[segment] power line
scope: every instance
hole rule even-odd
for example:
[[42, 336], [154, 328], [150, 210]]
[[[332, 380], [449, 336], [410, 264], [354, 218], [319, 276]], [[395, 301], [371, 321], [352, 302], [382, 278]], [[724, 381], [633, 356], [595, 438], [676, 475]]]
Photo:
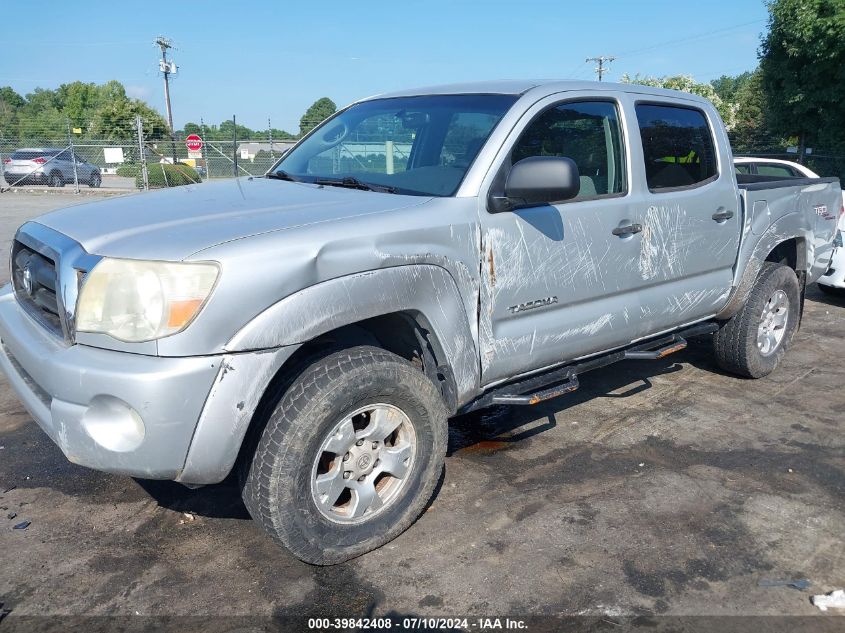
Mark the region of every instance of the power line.
[[686, 44], [729, 32], [748, 25], [760, 23], [767, 21], [764, 19], [759, 19], [729, 26], [723, 28], [691, 35], [685, 37], [657, 43], [645, 47], [619, 52], [616, 57], [629, 57], [653, 50], [665, 48], [669, 46], [676, 45]]

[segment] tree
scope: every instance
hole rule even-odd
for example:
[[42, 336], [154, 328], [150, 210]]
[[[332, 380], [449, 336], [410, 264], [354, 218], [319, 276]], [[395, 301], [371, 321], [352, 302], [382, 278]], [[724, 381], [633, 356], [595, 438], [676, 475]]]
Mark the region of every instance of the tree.
[[[185, 137], [192, 134], [202, 135], [202, 129], [200, 125], [193, 122], [187, 122], [184, 126], [183, 130], [181, 131], [181, 136]], [[180, 132], [177, 131], [177, 136], [179, 136]]]
[[56, 91], [56, 101], [65, 115], [75, 127], [83, 127], [87, 124], [90, 113], [100, 105], [101, 99], [101, 93], [95, 83], [85, 83], [77, 81], [69, 84], [62, 84]]
[[307, 110], [300, 120], [300, 135], [304, 135], [319, 124], [337, 111], [337, 107], [335, 103], [327, 97], [322, 97], [313, 103]]
[[25, 100], [16, 92], [10, 87], [0, 87], [0, 137], [7, 136], [17, 130], [17, 114], [20, 108], [25, 104]]
[[735, 108], [734, 104], [722, 100], [715, 90], [714, 86], [708, 83], [697, 83], [692, 76], [682, 75], [663, 77], [655, 77], [636, 75], [632, 77], [626, 74], [620, 79], [624, 83], [631, 83], [649, 86], [683, 91], [704, 97], [711, 101], [718, 111], [728, 129], [732, 129], [734, 121]]
[[758, 69], [750, 73], [742, 73], [743, 80], [739, 83], [734, 96], [734, 101], [736, 105], [732, 142], [735, 150], [748, 153], [767, 151], [781, 145], [780, 139], [773, 137], [769, 130], [768, 116], [769, 106], [763, 87], [761, 71]]
[[747, 71], [735, 76], [723, 75], [715, 79], [710, 82], [719, 98], [727, 102], [736, 102], [737, 93], [741, 89], [750, 81], [753, 74], [753, 71]]
[[769, 122], [773, 131], [787, 137], [797, 137], [799, 146], [799, 161], [804, 159], [803, 149], [810, 143], [821, 141], [828, 147], [845, 143], [845, 131], [842, 124], [845, 119], [845, 83], [843, 73], [845, 66], [845, 44], [842, 37], [845, 32], [845, 0], [772, 0], [769, 4], [769, 29], [760, 46], [761, 83], [769, 106]]

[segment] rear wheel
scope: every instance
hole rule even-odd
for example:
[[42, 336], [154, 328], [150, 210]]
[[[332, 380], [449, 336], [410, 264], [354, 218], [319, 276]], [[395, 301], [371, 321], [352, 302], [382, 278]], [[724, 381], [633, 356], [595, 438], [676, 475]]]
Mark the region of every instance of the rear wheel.
[[392, 540], [411, 525], [429, 502], [443, 468], [448, 434], [446, 411], [436, 387], [421, 371], [402, 358], [378, 348], [362, 346], [332, 354], [309, 365], [289, 387], [273, 411], [244, 474], [243, 499], [252, 516], [274, 538], [304, 562], [323, 565], [339, 563], [372, 550]]
[[727, 371], [747, 377], [758, 378], [766, 376], [777, 367], [789, 346], [797, 328], [801, 306], [800, 288], [796, 274], [791, 268], [782, 264], [766, 262], [761, 269], [756, 282], [743, 308], [722, 326], [714, 337], [715, 355], [720, 366]]
[[56, 171], [51, 173], [48, 182], [50, 187], [64, 187], [65, 183], [63, 177], [60, 172]]

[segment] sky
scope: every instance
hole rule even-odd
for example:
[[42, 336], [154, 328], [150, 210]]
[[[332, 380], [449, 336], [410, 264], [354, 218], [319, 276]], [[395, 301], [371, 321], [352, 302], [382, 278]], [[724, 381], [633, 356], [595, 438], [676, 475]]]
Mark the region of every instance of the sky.
[[313, 101], [327, 95], [340, 106], [369, 95], [417, 86], [486, 79], [594, 79], [594, 64], [584, 58], [602, 55], [616, 55], [604, 80], [617, 81], [624, 73], [656, 76], [690, 74], [699, 82], [756, 68], [760, 35], [765, 31], [767, 14], [763, 0], [715, 0], [692, 2], [653, 0], [520, 0], [399, 0], [247, 2], [130, 2], [90, 0], [79, 2], [51, 2], [34, 12], [27, 2], [7, 2], [0, 25], [0, 85], [9, 85], [22, 94], [76, 80], [101, 83], [117, 78], [129, 92], [164, 113], [163, 81], [158, 70], [159, 50], [153, 40], [161, 34], [173, 40], [172, 57], [180, 69], [170, 85], [174, 123], [179, 129], [188, 121], [218, 124], [236, 113], [239, 124], [263, 130], [270, 118], [273, 127], [296, 131], [300, 117]]

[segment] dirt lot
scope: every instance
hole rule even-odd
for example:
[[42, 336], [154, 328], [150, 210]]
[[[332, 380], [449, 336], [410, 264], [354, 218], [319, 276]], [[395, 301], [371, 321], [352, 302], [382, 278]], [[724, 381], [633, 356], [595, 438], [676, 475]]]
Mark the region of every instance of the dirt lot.
[[[715, 368], [706, 339], [660, 362], [628, 362], [586, 375], [577, 393], [534, 408], [499, 408], [454, 420], [444, 482], [433, 505], [411, 529], [383, 549], [334, 568], [310, 568], [281, 551], [249, 519], [233, 482], [191, 491], [175, 483], [139, 481], [73, 466], [41, 432], [0, 378], [0, 604], [15, 616], [42, 614], [87, 615], [310, 615], [343, 617], [386, 614], [475, 615], [590, 614], [609, 620], [631, 614], [818, 615], [817, 625], [833, 623], [810, 604], [809, 595], [845, 587], [845, 438], [842, 425], [845, 408], [845, 302], [828, 299], [814, 287], [809, 290], [805, 320], [784, 365], [770, 378], [751, 382], [724, 375]], [[0, 241], [4, 252], [18, 222], [71, 200], [68, 196], [0, 195]], [[761, 580], [809, 578], [810, 590], [757, 586]], [[22, 519], [33, 521], [27, 530], [10, 530]]]

